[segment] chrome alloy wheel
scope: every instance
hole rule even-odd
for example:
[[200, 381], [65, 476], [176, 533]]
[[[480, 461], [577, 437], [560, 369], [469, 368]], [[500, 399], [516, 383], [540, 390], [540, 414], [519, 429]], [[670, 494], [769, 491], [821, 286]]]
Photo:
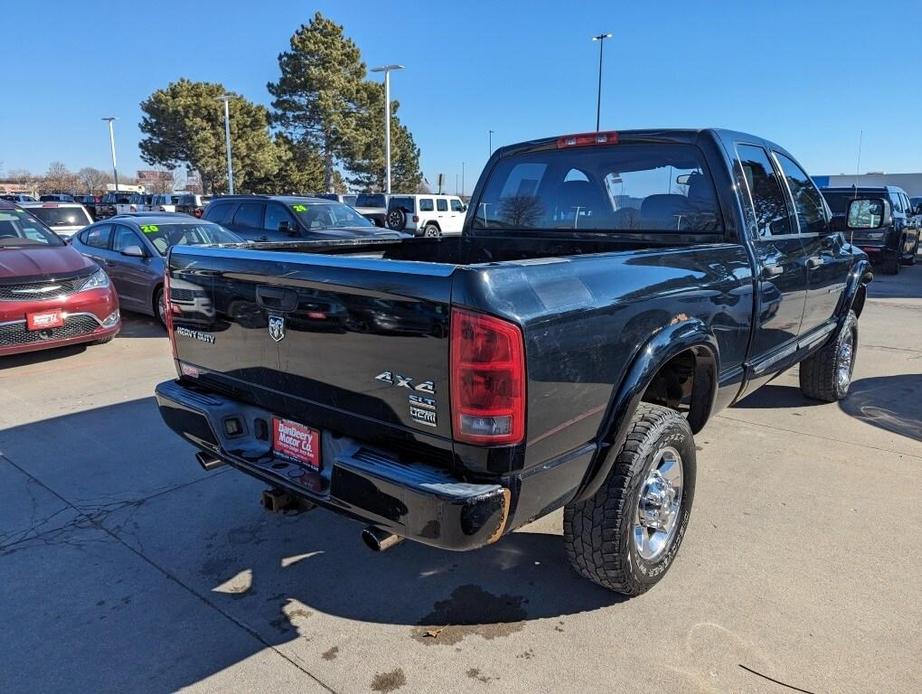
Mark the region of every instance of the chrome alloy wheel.
[[666, 447], [657, 452], [656, 459], [642, 488], [635, 513], [632, 535], [636, 551], [646, 561], [656, 561], [664, 554], [670, 545], [679, 524], [682, 498], [683, 478], [683, 468], [681, 456], [675, 448]]
[[839, 346], [836, 357], [836, 383], [839, 390], [843, 393], [847, 390], [850, 384], [854, 366], [854, 335], [853, 331], [849, 330], [843, 339]]

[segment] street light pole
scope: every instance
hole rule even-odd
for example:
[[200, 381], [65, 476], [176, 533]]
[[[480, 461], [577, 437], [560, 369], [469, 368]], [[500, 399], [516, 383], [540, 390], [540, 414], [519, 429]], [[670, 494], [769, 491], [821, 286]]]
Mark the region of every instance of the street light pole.
[[374, 72], [384, 72], [385, 106], [385, 148], [386, 170], [386, 194], [391, 194], [391, 148], [390, 125], [390, 96], [389, 75], [391, 71], [404, 69], [404, 66], [396, 64], [390, 64], [373, 68], [369, 71]]
[[489, 132], [489, 153], [488, 158], [493, 155], [492, 154], [492, 136], [494, 132], [494, 130], [490, 129]]
[[596, 132], [600, 131], [600, 107], [601, 99], [602, 77], [602, 65], [604, 40], [612, 37], [612, 33], [606, 33], [591, 37], [593, 41], [598, 41], [600, 45], [599, 63], [598, 82], [597, 105]]
[[462, 167], [461, 182], [462, 180], [461, 189], [461, 195], [464, 196], [465, 194], [465, 162], [462, 162]]
[[107, 121], [109, 134], [111, 155], [114, 179], [116, 193], [119, 190], [117, 168], [113, 121], [117, 118], [114, 117], [103, 117], [102, 120]]
[[230, 128], [229, 102], [232, 97], [230, 94], [225, 94], [217, 98], [224, 103], [225, 129], [226, 151], [228, 178], [228, 191], [230, 195], [234, 195], [234, 186], [232, 162], [232, 150]]

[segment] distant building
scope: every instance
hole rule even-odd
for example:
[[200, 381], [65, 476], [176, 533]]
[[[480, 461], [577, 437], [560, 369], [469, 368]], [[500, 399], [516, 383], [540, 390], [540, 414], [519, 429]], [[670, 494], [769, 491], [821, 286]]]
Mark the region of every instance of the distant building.
[[900, 187], [911, 197], [922, 196], [922, 173], [896, 173], [870, 172], [862, 175], [848, 174], [814, 176], [813, 179], [820, 188], [837, 187], [875, 187], [888, 185]]
[[173, 187], [174, 177], [172, 171], [152, 170], [137, 170], [137, 177], [138, 184], [144, 186], [145, 190], [150, 191], [171, 191]]

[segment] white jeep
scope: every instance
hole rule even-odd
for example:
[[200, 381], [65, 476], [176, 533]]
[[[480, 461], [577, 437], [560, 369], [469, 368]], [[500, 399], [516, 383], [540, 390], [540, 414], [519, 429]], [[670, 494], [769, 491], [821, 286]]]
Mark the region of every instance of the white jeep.
[[388, 227], [393, 230], [411, 233], [417, 236], [436, 237], [461, 233], [467, 208], [458, 196], [431, 194], [419, 194], [417, 195], [392, 195], [389, 201], [386, 222]]

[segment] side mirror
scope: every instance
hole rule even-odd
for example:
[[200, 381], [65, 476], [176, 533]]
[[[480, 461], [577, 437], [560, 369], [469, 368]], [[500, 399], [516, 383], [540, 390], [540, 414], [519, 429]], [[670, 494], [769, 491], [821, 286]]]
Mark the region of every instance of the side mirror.
[[861, 230], [878, 229], [890, 223], [890, 209], [887, 201], [880, 199], [853, 199], [849, 204], [847, 215], [847, 228], [853, 230]]
[[146, 255], [141, 247], [137, 245], [131, 245], [124, 248], [120, 253], [124, 256], [142, 258], [146, 257]]

